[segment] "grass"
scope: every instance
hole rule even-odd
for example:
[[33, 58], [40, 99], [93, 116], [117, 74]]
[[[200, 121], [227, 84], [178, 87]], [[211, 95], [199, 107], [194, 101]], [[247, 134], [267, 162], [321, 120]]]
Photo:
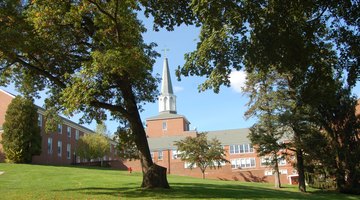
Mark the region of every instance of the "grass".
[[146, 190], [139, 188], [142, 178], [141, 173], [135, 173], [129, 174], [125, 171], [95, 168], [32, 165], [16, 164], [8, 164], [0, 163], [0, 171], [6, 172], [0, 176], [0, 199], [14, 199], [18, 200], [25, 199], [320, 199], [344, 199], [360, 199], [358, 196], [345, 195], [330, 191], [324, 191], [311, 189], [305, 194], [298, 192], [296, 186], [286, 186], [280, 189], [274, 189], [272, 184], [248, 183], [232, 181], [208, 180], [170, 175], [167, 177], [172, 189], [166, 189]]

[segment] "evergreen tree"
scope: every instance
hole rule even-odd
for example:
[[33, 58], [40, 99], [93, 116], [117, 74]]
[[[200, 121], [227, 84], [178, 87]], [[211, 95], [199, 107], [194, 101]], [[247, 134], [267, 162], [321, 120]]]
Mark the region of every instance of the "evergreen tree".
[[37, 109], [32, 100], [17, 96], [12, 101], [9, 105], [5, 117], [5, 121], [3, 125], [4, 132], [2, 136], [2, 143], [4, 151], [6, 158], [9, 162], [22, 163], [31, 163], [33, 155], [40, 155], [41, 151], [41, 140], [40, 129], [38, 125], [38, 116]]

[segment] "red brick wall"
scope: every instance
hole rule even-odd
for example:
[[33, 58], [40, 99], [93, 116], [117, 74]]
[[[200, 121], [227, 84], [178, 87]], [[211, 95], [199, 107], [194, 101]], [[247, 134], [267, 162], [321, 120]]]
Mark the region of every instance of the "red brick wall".
[[[173, 119], [153, 120], [147, 120], [146, 132], [149, 137], [159, 137], [173, 135], [177, 135], [182, 134], [185, 130], [185, 126], [186, 122], [184, 118], [171, 118]], [[163, 130], [163, 122], [167, 122], [167, 126], [166, 130]]]
[[11, 102], [13, 98], [14, 97], [12, 97], [8, 94], [0, 90], [0, 126], [2, 127], [3, 124], [5, 120], [5, 116], [7, 109], [8, 106]]
[[[256, 157], [255, 153], [251, 153], [249, 154], [238, 154], [227, 156], [227, 159], [239, 158], [244, 157], [255, 157], [256, 159], [256, 167], [252, 168], [242, 169], [231, 169], [231, 165], [230, 162], [218, 169], [206, 169], [205, 174], [206, 178], [212, 179], [227, 180], [243, 181], [248, 182], [264, 182], [275, 183], [274, 175], [265, 176], [265, 170], [271, 170], [266, 167], [260, 166], [260, 158]], [[183, 176], [190, 176], [195, 177], [202, 178], [202, 174], [200, 169], [198, 168], [189, 169], [184, 167], [184, 162], [179, 159], [172, 159], [171, 150], [164, 150], [163, 153], [163, 159], [158, 161], [158, 153], [154, 151], [154, 162], [159, 165], [167, 168], [168, 174], [173, 174]], [[293, 167], [292, 169], [291, 162], [284, 166], [280, 166], [280, 169], [287, 169], [288, 174], [284, 174], [280, 175], [281, 183], [284, 184], [290, 184], [288, 175], [292, 175]], [[141, 166], [139, 161], [124, 161], [124, 166], [131, 167], [133, 171], [141, 172]], [[229, 145], [224, 148], [228, 149]]]

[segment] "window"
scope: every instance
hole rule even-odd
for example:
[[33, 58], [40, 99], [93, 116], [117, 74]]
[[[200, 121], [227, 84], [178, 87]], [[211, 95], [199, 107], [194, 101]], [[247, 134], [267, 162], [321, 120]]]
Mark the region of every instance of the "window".
[[256, 166], [255, 162], [255, 158], [241, 158], [239, 159], [234, 159], [230, 160], [232, 169], [241, 168], [252, 168]]
[[172, 159], [178, 159], [178, 151], [176, 150], [172, 150]]
[[59, 134], [62, 134], [62, 125], [60, 124], [58, 124], [58, 128], [57, 129]]
[[158, 151], [158, 160], [163, 160], [163, 151]]
[[271, 164], [271, 162], [270, 157], [262, 157], [261, 160], [261, 166], [267, 166]]
[[71, 144], [67, 144], [67, 159], [71, 159]]
[[68, 126], [67, 129], [67, 135], [70, 139], [71, 137], [71, 127]]
[[286, 159], [284, 158], [279, 158], [278, 161], [279, 165], [282, 166], [286, 165]]
[[281, 169], [279, 170], [280, 174], [287, 174], [287, 169]]
[[254, 152], [253, 147], [251, 144], [242, 144], [240, 145], [230, 145], [230, 154], [248, 153]]
[[162, 124], [162, 128], [163, 130], [167, 130], [167, 122], [164, 121]]
[[79, 138], [79, 130], [75, 130], [77, 131], [74, 133], [76, 133], [75, 138], [77, 141]]
[[[191, 163], [187, 162], [184, 162], [184, 168], [190, 168]], [[192, 168], [196, 168], [197, 167], [195, 162], [193, 166], [192, 167]]]
[[61, 157], [62, 155], [62, 141], [58, 141], [58, 156]]
[[273, 175], [273, 171], [271, 170], [265, 170], [264, 174], [265, 176], [269, 176]]
[[42, 123], [43, 117], [41, 114], [38, 114], [38, 126], [41, 127], [42, 127]]
[[53, 141], [51, 137], [49, 137], [48, 140], [48, 149], [47, 147], [48, 154], [52, 154], [53, 151], [52, 142]]

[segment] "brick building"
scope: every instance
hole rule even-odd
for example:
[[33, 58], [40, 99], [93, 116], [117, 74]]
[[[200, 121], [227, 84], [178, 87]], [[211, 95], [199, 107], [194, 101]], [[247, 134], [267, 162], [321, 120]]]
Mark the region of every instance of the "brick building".
[[[168, 65], [168, 61], [165, 57], [163, 69], [161, 93], [159, 97], [159, 114], [155, 116], [146, 119], [146, 130], [151, 153], [154, 162], [157, 164], [167, 168], [167, 172], [170, 174], [182, 175], [186, 176], [203, 177], [199, 168], [188, 169], [188, 164], [180, 160], [177, 155], [178, 155], [174, 142], [183, 139], [188, 136], [196, 137], [196, 131], [189, 129], [190, 123], [185, 116], [177, 114], [176, 107], [176, 97], [173, 92]], [[231, 163], [224, 163], [220, 169], [207, 169], [205, 173], [207, 178], [211, 178], [225, 180], [233, 180], [259, 182], [274, 182], [273, 170], [266, 166], [264, 158], [258, 157], [252, 146], [250, 141], [247, 137], [249, 133], [249, 129], [243, 129], [209, 131], [207, 135], [209, 139], [216, 138], [222, 143], [226, 152], [226, 158]], [[291, 159], [285, 160], [279, 162], [280, 173], [282, 183], [296, 184], [298, 175], [292, 166]], [[126, 161], [124, 164], [136, 171], [141, 171], [140, 161]]]
[[[38, 164], [66, 165], [74, 163], [78, 163], [86, 161], [75, 154], [78, 139], [85, 134], [91, 134], [95, 132], [87, 128], [62, 117], [61, 118], [62, 123], [58, 124], [57, 131], [53, 133], [45, 134], [45, 117], [44, 119], [45, 110], [42, 108], [37, 106], [38, 110], [38, 126], [41, 127], [42, 145], [42, 150], [41, 154], [37, 156], [33, 156], [33, 164]], [[2, 126], [5, 120], [5, 114], [8, 106], [12, 100], [15, 96], [7, 92], [0, 89], [0, 142], [3, 131]], [[110, 141], [110, 154], [104, 157], [104, 160], [117, 160], [116, 151], [116, 144], [114, 141]], [[2, 145], [0, 143], [0, 162], [3, 162], [5, 157], [2, 149]]]

